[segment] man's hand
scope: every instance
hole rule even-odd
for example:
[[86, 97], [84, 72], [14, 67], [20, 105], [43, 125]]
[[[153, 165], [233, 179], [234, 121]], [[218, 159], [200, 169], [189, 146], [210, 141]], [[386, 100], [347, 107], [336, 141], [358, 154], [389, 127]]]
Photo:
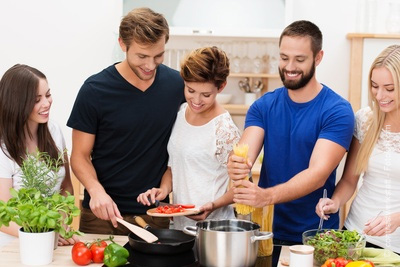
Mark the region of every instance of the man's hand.
[[263, 207], [271, 203], [268, 199], [268, 194], [265, 189], [259, 187], [255, 184], [247, 180], [239, 180], [234, 182], [234, 190], [233, 188], [234, 195], [233, 202], [243, 204], [255, 207]]
[[246, 163], [246, 159], [242, 157], [233, 154], [229, 157], [227, 166], [228, 172], [230, 178], [235, 181], [244, 179], [250, 173], [252, 165], [249, 160]]
[[167, 193], [165, 192], [160, 188], [152, 188], [143, 193], [140, 194], [137, 198], [137, 202], [138, 202], [144, 205], [150, 206], [155, 203], [155, 200], [163, 200], [167, 197]]
[[91, 195], [91, 199], [89, 203], [90, 208], [95, 215], [97, 217], [103, 220], [111, 220], [112, 223], [115, 228], [119, 227], [118, 226], [118, 224], [116, 220], [116, 217], [122, 218], [117, 206], [110, 196], [104, 191], [95, 194]]

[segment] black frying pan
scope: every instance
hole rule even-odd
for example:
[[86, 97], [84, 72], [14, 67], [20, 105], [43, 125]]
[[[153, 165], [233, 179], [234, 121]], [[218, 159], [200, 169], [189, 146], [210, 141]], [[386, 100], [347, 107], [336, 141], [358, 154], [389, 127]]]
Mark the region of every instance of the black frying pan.
[[187, 251], [192, 249], [194, 245], [195, 241], [195, 237], [184, 233], [183, 231], [171, 229], [159, 229], [151, 228], [142, 218], [137, 216], [135, 220], [138, 224], [158, 237], [158, 241], [153, 243], [149, 243], [145, 241], [131, 232], [128, 236], [130, 246], [135, 250], [145, 253], [154, 254], [175, 254]]

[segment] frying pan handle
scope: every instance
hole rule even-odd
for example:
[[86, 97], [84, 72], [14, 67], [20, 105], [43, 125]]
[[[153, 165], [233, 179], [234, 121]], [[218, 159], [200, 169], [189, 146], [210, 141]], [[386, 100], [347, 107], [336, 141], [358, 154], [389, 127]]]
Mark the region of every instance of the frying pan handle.
[[150, 227], [148, 223], [142, 218], [139, 216], [135, 216], [134, 218], [136, 223], [143, 228], [146, 229]]
[[251, 242], [253, 243], [260, 240], [265, 240], [269, 239], [273, 237], [273, 233], [271, 232], [259, 232], [258, 235], [251, 236]]
[[197, 236], [197, 226], [185, 226], [183, 230], [183, 232], [189, 235], [193, 236]]

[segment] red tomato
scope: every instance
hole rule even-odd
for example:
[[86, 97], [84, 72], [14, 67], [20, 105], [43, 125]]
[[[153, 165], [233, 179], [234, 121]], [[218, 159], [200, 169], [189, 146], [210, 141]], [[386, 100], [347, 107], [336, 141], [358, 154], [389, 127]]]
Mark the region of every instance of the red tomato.
[[335, 259], [335, 261], [336, 267], [345, 267], [350, 261], [342, 257], [339, 257]]
[[74, 244], [71, 251], [72, 255], [72, 259], [76, 264], [81, 265], [88, 265], [92, 260], [92, 254], [91, 250], [87, 247], [85, 243], [81, 242], [78, 242]]
[[104, 255], [104, 250], [107, 246], [108, 245], [107, 242], [103, 241], [97, 241], [91, 244], [90, 249], [90, 250], [92, 254], [92, 258], [93, 262], [98, 263], [103, 263]]
[[181, 205], [181, 207], [187, 209], [191, 208], [195, 208], [195, 205], [193, 204], [188, 204], [184, 205]]

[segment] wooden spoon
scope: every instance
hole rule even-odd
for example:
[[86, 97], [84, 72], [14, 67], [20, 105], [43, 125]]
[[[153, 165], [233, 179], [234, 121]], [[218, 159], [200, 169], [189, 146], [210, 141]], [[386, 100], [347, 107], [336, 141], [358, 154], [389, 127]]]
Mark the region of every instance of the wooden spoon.
[[158, 240], [158, 237], [156, 236], [152, 233], [142, 228], [128, 222], [124, 220], [117, 217], [117, 222], [118, 222], [126, 227], [132, 232], [144, 240], [149, 243], [152, 243]]

